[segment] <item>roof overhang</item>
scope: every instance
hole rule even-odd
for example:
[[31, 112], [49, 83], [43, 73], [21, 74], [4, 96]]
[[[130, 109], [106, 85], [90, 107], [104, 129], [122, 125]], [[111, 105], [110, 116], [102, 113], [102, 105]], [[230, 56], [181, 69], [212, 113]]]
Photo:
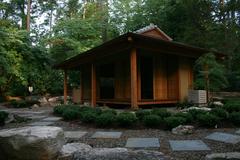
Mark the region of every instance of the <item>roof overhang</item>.
[[201, 48], [172, 41], [167, 41], [152, 37], [135, 33], [130, 32], [120, 36], [101, 45], [82, 53], [77, 55], [62, 62], [53, 66], [53, 68], [58, 69], [62, 69], [66, 70], [75, 68], [81, 64], [87, 63], [98, 60], [99, 58], [103, 58], [110, 55], [119, 54], [132, 48], [142, 49], [146, 49], [151, 51], [155, 51], [166, 54], [170, 54], [174, 55], [183, 56], [194, 58], [197, 58], [204, 54], [211, 52], [215, 54], [219, 57], [224, 57], [225, 55], [221, 53]]

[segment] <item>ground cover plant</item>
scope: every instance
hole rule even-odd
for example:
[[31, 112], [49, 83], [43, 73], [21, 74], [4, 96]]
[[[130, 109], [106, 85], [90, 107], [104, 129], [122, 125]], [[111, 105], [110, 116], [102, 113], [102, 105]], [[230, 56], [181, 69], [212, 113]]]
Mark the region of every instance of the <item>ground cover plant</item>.
[[7, 120], [8, 114], [8, 113], [4, 111], [0, 111], [0, 125], [4, 125], [5, 123], [6, 118]]
[[240, 126], [240, 110], [238, 110], [240, 105], [239, 101], [227, 101], [223, 107], [218, 107], [212, 108], [212, 110], [208, 112], [202, 110], [192, 109], [187, 112], [178, 112], [176, 113], [170, 112], [166, 109], [161, 109], [157, 108], [153, 109], [146, 109], [148, 110], [140, 109], [135, 112], [126, 111], [118, 113], [116, 110], [110, 109], [95, 108], [91, 107], [74, 105], [59, 105], [54, 108], [54, 114], [61, 116], [66, 120], [79, 120], [86, 124], [93, 124], [99, 127], [139, 127], [140, 124], [142, 127], [153, 128], [171, 129], [180, 125], [192, 125], [202, 127], [212, 128], [222, 126], [219, 124], [227, 123], [232, 124], [229, 126]]

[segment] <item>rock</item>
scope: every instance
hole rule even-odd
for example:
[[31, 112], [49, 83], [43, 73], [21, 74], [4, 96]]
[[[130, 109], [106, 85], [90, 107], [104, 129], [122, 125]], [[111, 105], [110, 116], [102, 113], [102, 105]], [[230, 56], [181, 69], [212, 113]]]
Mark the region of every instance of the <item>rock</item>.
[[194, 129], [194, 126], [188, 125], [180, 125], [177, 127], [172, 129], [172, 133], [174, 134], [181, 135], [192, 134]]
[[216, 106], [222, 107], [224, 104], [222, 102], [218, 101], [214, 101], [212, 104]]
[[211, 108], [203, 107], [189, 107], [191, 108], [187, 108], [180, 111], [183, 112], [187, 112], [191, 110], [195, 110], [193, 109], [198, 110], [207, 111], [207, 112], [211, 111]]
[[39, 108], [40, 106], [36, 104], [35, 103], [32, 107], [31, 105], [31, 108]]
[[15, 122], [15, 119], [13, 114], [8, 114], [8, 117], [5, 121], [6, 125], [7, 124]]
[[51, 97], [53, 98], [49, 98], [48, 101], [52, 103], [54, 103], [60, 100], [60, 98], [58, 97]]
[[148, 160], [166, 160], [166, 158], [163, 154], [163, 153], [157, 151], [141, 150], [130, 150], [126, 148], [93, 148], [88, 145], [80, 143], [70, 143], [72, 144], [68, 144], [64, 145], [61, 151], [61, 155], [58, 160], [133, 160], [131, 159], [138, 160], [143, 160], [141, 159]]
[[64, 141], [64, 134], [62, 129], [58, 127], [42, 126], [36, 126], [32, 127], [26, 127], [10, 129], [1, 130], [0, 133], [0, 160], [12, 159], [17, 160], [51, 160], [56, 159], [57, 153], [59, 152], [63, 145]]
[[240, 152], [228, 152], [226, 153], [215, 153], [206, 155], [205, 159], [208, 160], [240, 160]]
[[41, 103], [48, 103], [47, 99], [44, 97], [40, 98], [38, 101]]

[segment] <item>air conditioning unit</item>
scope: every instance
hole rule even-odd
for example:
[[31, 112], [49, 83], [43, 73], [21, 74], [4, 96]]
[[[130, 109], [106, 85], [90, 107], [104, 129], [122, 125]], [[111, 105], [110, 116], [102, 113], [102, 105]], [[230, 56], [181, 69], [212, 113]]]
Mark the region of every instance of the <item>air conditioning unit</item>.
[[188, 101], [193, 103], [196, 104], [206, 104], [207, 102], [207, 91], [205, 90], [189, 90], [188, 97]]

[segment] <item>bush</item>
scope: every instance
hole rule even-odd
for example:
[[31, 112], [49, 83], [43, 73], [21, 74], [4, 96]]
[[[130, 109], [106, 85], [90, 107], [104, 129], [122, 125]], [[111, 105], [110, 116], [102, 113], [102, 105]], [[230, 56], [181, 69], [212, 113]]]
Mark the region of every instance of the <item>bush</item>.
[[163, 123], [165, 122], [161, 119], [162, 118], [157, 115], [146, 115], [145, 117], [144, 115], [143, 121], [144, 125], [148, 127], [158, 127]]
[[69, 108], [65, 107], [64, 108], [62, 112], [62, 115], [65, 120], [74, 120], [78, 118], [79, 116], [79, 110], [73, 108]]
[[186, 119], [182, 117], [171, 116], [164, 119], [164, 120], [166, 124], [166, 126], [170, 129], [174, 128], [180, 125], [184, 125], [186, 123]]
[[15, 100], [11, 100], [10, 103], [11, 106], [15, 108], [26, 108], [30, 107], [35, 104], [39, 104], [39, 102], [35, 100], [21, 100], [17, 101]]
[[105, 127], [113, 125], [116, 121], [116, 115], [111, 113], [104, 113], [100, 115], [96, 118], [96, 125], [101, 127]]
[[171, 113], [165, 109], [153, 109], [151, 113], [155, 115], [157, 115], [161, 117], [162, 118], [170, 117], [171, 115]]
[[240, 112], [240, 103], [237, 101], [230, 101], [226, 103], [223, 107], [224, 109], [230, 113], [235, 112]]
[[4, 125], [5, 123], [6, 118], [8, 117], [8, 113], [4, 111], [0, 111], [0, 125]]
[[135, 114], [128, 112], [125, 112], [121, 113], [117, 115], [117, 122], [120, 126], [124, 127], [131, 126], [137, 121], [137, 119], [135, 115]]
[[193, 122], [193, 118], [192, 114], [188, 113], [178, 112], [180, 113], [177, 113], [173, 116], [177, 117], [181, 117], [186, 119], [186, 123], [192, 123]]
[[200, 126], [213, 127], [219, 123], [220, 122], [220, 118], [212, 114], [208, 113], [204, 114], [200, 114], [197, 116], [197, 120]]
[[82, 122], [86, 123], [90, 123], [94, 122], [97, 116], [97, 113], [93, 110], [91, 111], [87, 111], [81, 112], [81, 118], [80, 118]]
[[151, 114], [151, 111], [147, 110], [140, 109], [134, 113], [136, 114], [136, 115], [139, 120], [143, 120], [145, 116], [147, 116]]
[[240, 112], [234, 112], [230, 114], [229, 117], [229, 121], [233, 123], [234, 125], [239, 126], [240, 126]]
[[111, 109], [105, 109], [107, 110], [102, 110], [102, 113], [111, 113], [109, 114], [117, 115], [117, 112], [115, 110]]
[[187, 99], [182, 102], [177, 103], [176, 106], [176, 107], [181, 109], [188, 108], [194, 106], [194, 104], [190, 102], [189, 103]]
[[193, 110], [189, 110], [188, 114], [189, 113], [192, 115], [193, 119], [196, 119], [198, 115], [202, 114], [206, 114], [208, 112], [206, 111], [195, 109], [191, 109]]
[[222, 120], [224, 120], [228, 118], [228, 114], [224, 109], [220, 108], [216, 108], [212, 109], [210, 113], [218, 117]]
[[58, 105], [60, 106], [55, 106], [53, 110], [54, 114], [61, 115], [62, 115], [64, 110], [65, 110], [66, 106], [64, 105]]

